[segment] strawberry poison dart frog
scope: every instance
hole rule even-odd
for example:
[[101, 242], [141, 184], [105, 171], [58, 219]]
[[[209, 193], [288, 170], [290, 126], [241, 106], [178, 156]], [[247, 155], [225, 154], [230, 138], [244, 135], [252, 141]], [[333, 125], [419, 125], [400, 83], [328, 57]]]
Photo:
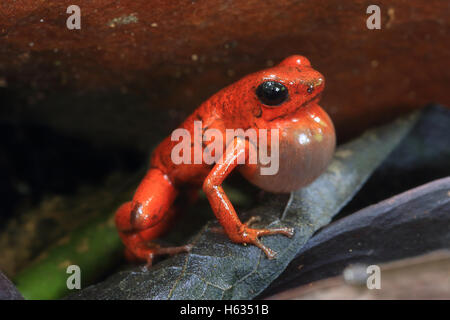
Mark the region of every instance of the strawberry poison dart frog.
[[[203, 103], [168, 137], [159, 144], [151, 155], [150, 167], [137, 189], [131, 201], [124, 203], [117, 211], [115, 218], [117, 228], [126, 248], [126, 254], [129, 259], [144, 261], [150, 266], [155, 255], [180, 253], [189, 250], [191, 246], [163, 247], [150, 243], [169, 228], [176, 213], [174, 201], [183, 189], [197, 190], [202, 188], [210, 203], [213, 212], [231, 241], [243, 244], [251, 244], [260, 248], [270, 260], [277, 254], [261, 242], [260, 237], [279, 234], [290, 238], [294, 233], [293, 228], [256, 229], [241, 221], [221, 185], [230, 172], [237, 170], [249, 181], [263, 190], [276, 193], [287, 193], [305, 186], [317, 178], [328, 166], [335, 149], [335, 132], [333, 124], [326, 112], [318, 104], [325, 82], [323, 75], [313, 69], [307, 58], [295, 54], [285, 59], [276, 66], [248, 75], [218, 92]], [[268, 154], [272, 163], [267, 163]], [[260, 159], [265, 159], [264, 165]], [[231, 131], [236, 134], [227, 134]]]

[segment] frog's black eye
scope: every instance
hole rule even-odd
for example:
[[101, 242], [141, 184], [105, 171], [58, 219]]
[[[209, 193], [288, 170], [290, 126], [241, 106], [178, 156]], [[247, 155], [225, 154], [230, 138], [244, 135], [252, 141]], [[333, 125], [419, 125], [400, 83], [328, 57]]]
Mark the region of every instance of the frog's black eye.
[[256, 90], [256, 94], [260, 101], [264, 104], [270, 106], [276, 106], [282, 104], [288, 97], [288, 89], [281, 83], [274, 81], [266, 81], [261, 83]]

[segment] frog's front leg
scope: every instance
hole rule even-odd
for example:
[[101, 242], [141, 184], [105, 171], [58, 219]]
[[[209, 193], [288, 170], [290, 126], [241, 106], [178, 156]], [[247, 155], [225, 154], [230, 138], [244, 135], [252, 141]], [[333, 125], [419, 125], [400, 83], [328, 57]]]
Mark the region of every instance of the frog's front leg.
[[165, 175], [158, 169], [150, 169], [149, 171], [137, 189], [131, 202], [126, 202], [117, 210], [115, 218], [116, 225], [120, 236], [126, 248], [126, 255], [129, 260], [142, 260], [147, 261], [147, 265], [151, 265], [154, 255], [173, 254], [189, 251], [190, 246], [173, 247], [165, 248], [150, 243], [150, 241], [157, 238], [168, 230], [172, 223], [176, 212], [173, 203], [178, 193], [176, 189]]
[[203, 189], [217, 218], [227, 234], [232, 241], [237, 243], [252, 244], [260, 248], [266, 255], [270, 259], [275, 258], [276, 252], [265, 246], [259, 239], [260, 236], [280, 234], [290, 237], [294, 234], [293, 228], [259, 229], [250, 228], [248, 224], [242, 223], [236, 213], [230, 201], [226, 195], [221, 185], [226, 177], [238, 166], [238, 159], [245, 157], [245, 161], [248, 161], [249, 147], [249, 142], [241, 138], [235, 138], [227, 148], [223, 157], [222, 161], [216, 164], [205, 180], [203, 185]]

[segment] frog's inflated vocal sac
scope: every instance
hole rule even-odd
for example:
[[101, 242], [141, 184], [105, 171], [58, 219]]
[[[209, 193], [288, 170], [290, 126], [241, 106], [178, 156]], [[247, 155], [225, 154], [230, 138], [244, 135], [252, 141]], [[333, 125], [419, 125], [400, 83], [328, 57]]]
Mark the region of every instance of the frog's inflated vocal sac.
[[[154, 256], [160, 254], [173, 254], [189, 250], [191, 246], [165, 248], [149, 243], [169, 228], [176, 212], [173, 203], [181, 189], [197, 190], [202, 187], [210, 203], [214, 213], [230, 240], [237, 243], [251, 244], [261, 248], [269, 259], [274, 257], [276, 253], [262, 243], [258, 237], [279, 234], [291, 237], [295, 231], [290, 228], [262, 229], [251, 228], [249, 223], [242, 223], [221, 186], [225, 178], [235, 169], [253, 184], [267, 191], [279, 193], [296, 190], [310, 183], [324, 171], [332, 158], [335, 146], [335, 133], [333, 124], [328, 115], [318, 104], [325, 82], [323, 76], [311, 67], [310, 62], [304, 57], [296, 55], [287, 58], [278, 65], [249, 75], [218, 92], [202, 104], [181, 124], [180, 128], [194, 136], [194, 122], [201, 121], [203, 129], [217, 129], [225, 138], [227, 129], [255, 129], [278, 130], [279, 169], [276, 174], [268, 175], [261, 174], [261, 164], [248, 161], [251, 151], [260, 148], [246, 137], [237, 136], [228, 141], [223, 139], [223, 147], [220, 151], [221, 161], [211, 164], [175, 163], [172, 159], [172, 150], [179, 142], [169, 137], [162, 141], [151, 155], [150, 168], [137, 189], [132, 201], [123, 204], [116, 213], [116, 224], [126, 249], [126, 255], [130, 259], [147, 261], [150, 266]], [[272, 141], [267, 138], [270, 151]], [[201, 147], [202, 151], [207, 146], [203, 143]], [[192, 144], [192, 152], [196, 142]]]

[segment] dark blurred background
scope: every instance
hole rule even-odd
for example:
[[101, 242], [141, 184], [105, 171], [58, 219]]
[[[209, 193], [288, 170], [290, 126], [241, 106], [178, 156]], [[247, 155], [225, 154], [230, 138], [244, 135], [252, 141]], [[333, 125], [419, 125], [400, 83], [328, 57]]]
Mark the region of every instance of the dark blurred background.
[[[53, 241], [85, 219], [90, 210], [77, 212], [77, 223], [73, 222], [74, 212], [64, 219], [58, 200], [69, 206], [64, 198], [79, 194], [96, 194], [100, 189], [113, 194], [138, 182], [146, 167], [151, 149], [194, 109], [214, 92], [244, 75], [277, 63], [288, 55], [301, 54], [309, 58], [315, 68], [324, 74], [327, 84], [321, 104], [335, 122], [339, 143], [344, 142], [372, 126], [389, 121], [399, 115], [434, 102], [450, 106], [450, 33], [449, 26], [450, 2], [437, 0], [418, 0], [378, 1], [381, 11], [381, 30], [366, 29], [366, 10], [372, 1], [313, 0], [245, 1], [214, 0], [210, 1], [194, 1], [124, 0], [120, 1], [82, 0], [76, 2], [81, 9], [81, 30], [67, 30], [66, 25], [68, 1], [48, 2], [25, 0], [20, 2], [4, 1], [0, 3], [0, 200], [0, 248], [11, 248], [3, 256], [0, 265], [12, 274], [28, 259], [37, 255], [47, 242]], [[40, 215], [46, 219], [41, 228], [48, 238], [18, 259], [25, 244], [19, 244], [16, 233], [25, 228], [31, 217]], [[350, 203], [347, 212], [382, 199], [388, 194], [382, 192], [359, 203]], [[396, 176], [381, 172], [373, 186]], [[419, 179], [395, 191], [418, 185]], [[249, 188], [245, 181], [237, 179], [236, 184]], [[16, 260], [20, 262], [5, 267], [5, 261]], [[423, 173], [434, 170], [425, 164]], [[36, 243], [35, 237], [30, 236], [28, 243]]]

